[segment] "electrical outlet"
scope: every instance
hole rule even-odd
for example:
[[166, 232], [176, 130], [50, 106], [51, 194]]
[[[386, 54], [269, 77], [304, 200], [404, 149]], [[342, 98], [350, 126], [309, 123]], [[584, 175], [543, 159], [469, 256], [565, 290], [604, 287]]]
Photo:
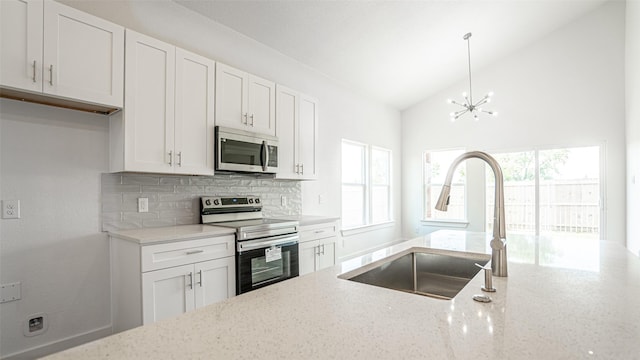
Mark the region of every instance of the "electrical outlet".
[[34, 314], [28, 317], [24, 324], [23, 333], [24, 335], [29, 337], [42, 334], [48, 329], [48, 319], [47, 314], [40, 313], [38, 314]]
[[149, 211], [148, 198], [138, 198], [138, 212], [143, 213], [145, 213]]
[[2, 203], [2, 218], [5, 219], [19, 219], [20, 217], [20, 200], [3, 200]]

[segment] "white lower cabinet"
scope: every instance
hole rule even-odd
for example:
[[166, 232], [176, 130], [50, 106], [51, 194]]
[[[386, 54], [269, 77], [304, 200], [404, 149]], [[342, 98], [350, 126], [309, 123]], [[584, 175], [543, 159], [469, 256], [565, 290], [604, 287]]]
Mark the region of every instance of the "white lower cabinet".
[[126, 240], [112, 238], [113, 327], [116, 332], [179, 315], [191, 310], [235, 296], [235, 239], [233, 235], [180, 241], [151, 245], [142, 245]]
[[336, 265], [336, 255], [337, 233], [338, 227], [337, 222], [324, 223], [311, 225], [303, 225], [299, 227], [299, 274], [300, 276]]
[[176, 316], [194, 309], [223, 300], [235, 295], [235, 256], [225, 258], [143, 273], [142, 277], [143, 295], [143, 323], [146, 324], [167, 318]]

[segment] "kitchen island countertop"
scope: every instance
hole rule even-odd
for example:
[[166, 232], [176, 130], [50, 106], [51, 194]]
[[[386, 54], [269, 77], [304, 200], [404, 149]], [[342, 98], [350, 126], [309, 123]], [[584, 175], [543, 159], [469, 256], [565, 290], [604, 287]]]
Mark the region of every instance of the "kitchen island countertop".
[[444, 300], [410, 294], [340, 279], [338, 275], [414, 246], [489, 253], [488, 234], [457, 231], [440, 231], [346, 261], [332, 268], [296, 278], [195, 310], [177, 317], [127, 331], [52, 355], [50, 359], [138, 359], [142, 358], [155, 359], [328, 359], [332, 358], [349, 359], [472, 359], [582, 359], [587, 358], [638, 359], [640, 354], [640, 260], [618, 244], [608, 241], [508, 235], [509, 277], [492, 279], [497, 292], [490, 294], [494, 302], [481, 304], [472, 300], [474, 294], [482, 293], [483, 277], [481, 272], [452, 300]]

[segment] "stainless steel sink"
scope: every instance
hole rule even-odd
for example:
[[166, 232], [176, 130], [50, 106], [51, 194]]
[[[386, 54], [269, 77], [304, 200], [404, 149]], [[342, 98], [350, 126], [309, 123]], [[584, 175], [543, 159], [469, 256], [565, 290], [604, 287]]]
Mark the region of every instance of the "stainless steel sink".
[[345, 279], [375, 286], [443, 299], [452, 299], [481, 269], [475, 265], [477, 263], [484, 266], [491, 260], [491, 256], [486, 254], [450, 251], [414, 247], [389, 257], [377, 261], [358, 269], [343, 274], [338, 277]]

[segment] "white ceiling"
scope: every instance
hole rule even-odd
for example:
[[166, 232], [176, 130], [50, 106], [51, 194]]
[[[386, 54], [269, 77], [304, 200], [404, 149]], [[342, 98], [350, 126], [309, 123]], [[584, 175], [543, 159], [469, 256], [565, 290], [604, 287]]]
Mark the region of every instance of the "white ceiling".
[[335, 1], [275, 0], [248, 1], [244, 0], [173, 0], [178, 3], [262, 43], [296, 60], [313, 68], [353, 90], [402, 110], [424, 99], [452, 83], [467, 78], [467, 44], [462, 38], [465, 33], [471, 32], [471, 55], [473, 71], [523, 47], [584, 14], [608, 0], [510, 0], [490, 1], [486, 0], [464, 1], [456, 0], [392, 1], [339, 0]]

